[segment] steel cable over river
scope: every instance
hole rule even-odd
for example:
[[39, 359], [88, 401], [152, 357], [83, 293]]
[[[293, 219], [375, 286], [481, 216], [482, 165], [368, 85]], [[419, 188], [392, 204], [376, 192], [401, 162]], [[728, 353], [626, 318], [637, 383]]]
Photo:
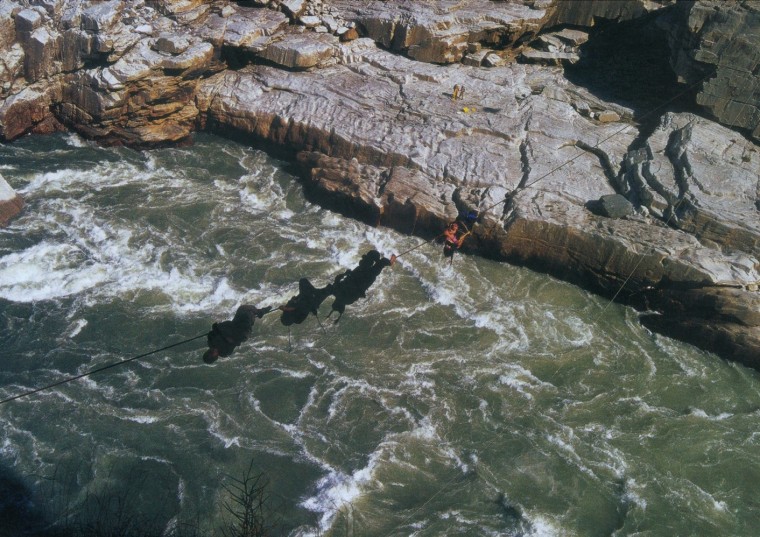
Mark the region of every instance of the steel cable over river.
[[324, 334], [313, 318], [292, 329], [293, 347], [289, 353], [287, 331], [273, 314], [256, 323], [252, 339], [210, 367], [201, 361], [203, 343], [184, 345], [0, 406], [0, 468], [52, 517], [63, 503], [76, 510], [92, 495], [130, 491], [130, 507], [169, 529], [197, 519], [210, 531], [221, 523], [224, 475], [241, 475], [251, 462], [269, 477], [289, 535], [613, 535], [754, 535], [760, 511], [755, 490], [760, 474], [760, 373], [645, 330], [633, 310], [607, 301], [570, 285], [527, 270], [463, 255], [449, 265], [434, 244], [413, 249], [420, 239], [350, 221], [306, 202], [295, 179], [265, 153], [203, 134], [192, 147], [141, 152], [123, 148], [100, 148], [73, 136], [27, 138], [0, 148], [0, 173], [28, 202], [23, 215], [0, 233], [0, 324], [4, 346], [0, 361], [0, 400], [198, 335], [216, 321], [229, 318], [239, 304], [280, 305], [295, 293], [300, 276], [323, 286], [372, 247], [385, 254], [410, 252], [383, 272], [364, 300], [351, 305], [337, 326], [326, 322]]

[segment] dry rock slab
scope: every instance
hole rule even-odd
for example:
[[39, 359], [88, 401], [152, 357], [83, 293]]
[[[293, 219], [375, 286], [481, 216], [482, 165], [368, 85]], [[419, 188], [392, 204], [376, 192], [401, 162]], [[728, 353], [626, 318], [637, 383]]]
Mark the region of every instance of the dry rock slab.
[[328, 61], [334, 56], [338, 39], [329, 35], [307, 34], [299, 34], [271, 44], [260, 53], [260, 57], [289, 69], [306, 69], [315, 67]]

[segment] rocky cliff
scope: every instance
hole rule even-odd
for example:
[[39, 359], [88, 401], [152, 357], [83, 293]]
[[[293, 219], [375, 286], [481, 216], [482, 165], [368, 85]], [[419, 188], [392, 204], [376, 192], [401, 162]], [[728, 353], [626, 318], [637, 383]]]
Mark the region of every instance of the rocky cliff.
[[557, 2], [552, 0], [368, 1], [347, 0], [169, 1], [5, 0], [1, 5], [0, 136], [7, 141], [28, 132], [44, 133], [67, 127], [102, 142], [147, 146], [188, 141], [195, 130], [207, 129], [284, 150], [300, 163], [309, 194], [320, 203], [371, 223], [431, 238], [462, 211], [478, 211], [479, 220], [465, 250], [546, 271], [641, 308], [646, 325], [760, 369], [760, 204], [757, 71], [754, 67], [760, 46], [748, 30], [760, 26], [760, 12], [752, 2], [681, 2], [641, 0]]

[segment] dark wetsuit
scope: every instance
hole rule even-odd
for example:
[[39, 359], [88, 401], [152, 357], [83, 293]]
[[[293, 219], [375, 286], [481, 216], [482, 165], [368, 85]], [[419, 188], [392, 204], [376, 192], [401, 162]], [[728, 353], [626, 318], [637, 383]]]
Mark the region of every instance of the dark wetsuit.
[[282, 311], [281, 321], [283, 325], [288, 326], [301, 323], [307, 318], [310, 313], [316, 315], [321, 304], [331, 293], [332, 289], [332, 284], [322, 288], [315, 288], [308, 279], [302, 278], [299, 282], [299, 293], [288, 301], [285, 306], [281, 307]]
[[356, 268], [348, 270], [335, 278], [332, 291], [335, 299], [332, 305], [332, 311], [338, 311], [339, 315], [335, 322], [337, 322], [345, 311], [345, 307], [366, 296], [366, 291], [370, 288], [384, 268], [391, 265], [391, 260], [381, 256], [376, 250], [372, 250], [363, 256]]
[[266, 313], [272, 309], [268, 307], [263, 309], [259, 309], [251, 305], [241, 305], [237, 310], [232, 320], [214, 323], [211, 330], [207, 336], [208, 345], [210, 349], [217, 349], [220, 356], [225, 357], [231, 355], [235, 348], [247, 339], [251, 332], [256, 317], [260, 318]]

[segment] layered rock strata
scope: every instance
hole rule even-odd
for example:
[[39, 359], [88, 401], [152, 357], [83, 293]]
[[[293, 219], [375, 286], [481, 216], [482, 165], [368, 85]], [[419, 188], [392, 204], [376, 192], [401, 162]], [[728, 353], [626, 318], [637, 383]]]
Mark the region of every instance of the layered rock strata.
[[661, 19], [660, 24], [667, 29], [671, 44], [671, 62], [676, 72], [685, 84], [700, 86], [696, 101], [709, 111], [711, 115], [723, 124], [746, 129], [757, 142], [760, 138], [760, 1], [743, 1], [706, 0], [679, 3], [670, 15]]
[[[543, 52], [584, 55], [581, 45], [595, 34], [552, 25], [588, 26], [643, 16], [654, 17], [670, 37], [676, 69], [687, 83], [705, 71], [689, 72], [707, 62], [709, 54], [690, 55], [695, 39], [712, 40], [719, 70], [728, 66], [720, 57], [736, 52], [723, 39], [760, 20], [754, 7], [734, 2], [723, 17], [709, 15], [710, 2], [627, 1], [581, 2], [464, 0], [456, 2], [270, 0], [257, 2], [17, 0], [1, 4], [0, 42], [5, 59], [1, 69], [0, 134], [7, 141], [27, 132], [49, 132], [63, 125], [102, 142], [149, 146], [187, 140], [195, 129], [206, 129], [285, 149], [299, 160], [312, 199], [374, 225], [386, 225], [430, 240], [462, 211], [479, 211], [479, 221], [464, 250], [546, 271], [653, 312], [642, 319], [648, 325], [760, 369], [759, 302], [760, 262], [760, 156], [757, 145], [739, 133], [697, 114], [659, 110], [660, 119], [642, 130], [632, 121], [640, 112], [569, 81], [561, 68], [515, 62], [526, 45]], [[717, 118], [736, 101], [732, 84], [705, 77], [695, 96]], [[750, 92], [742, 104], [742, 122], [725, 121], [751, 134], [757, 126], [754, 111], [760, 98]], [[738, 86], [756, 83], [758, 74], [741, 66]], [[701, 18], [703, 31], [685, 27], [684, 16]], [[758, 46], [750, 38], [741, 45], [756, 54]], [[722, 19], [732, 23], [724, 36], [718, 29]]]

